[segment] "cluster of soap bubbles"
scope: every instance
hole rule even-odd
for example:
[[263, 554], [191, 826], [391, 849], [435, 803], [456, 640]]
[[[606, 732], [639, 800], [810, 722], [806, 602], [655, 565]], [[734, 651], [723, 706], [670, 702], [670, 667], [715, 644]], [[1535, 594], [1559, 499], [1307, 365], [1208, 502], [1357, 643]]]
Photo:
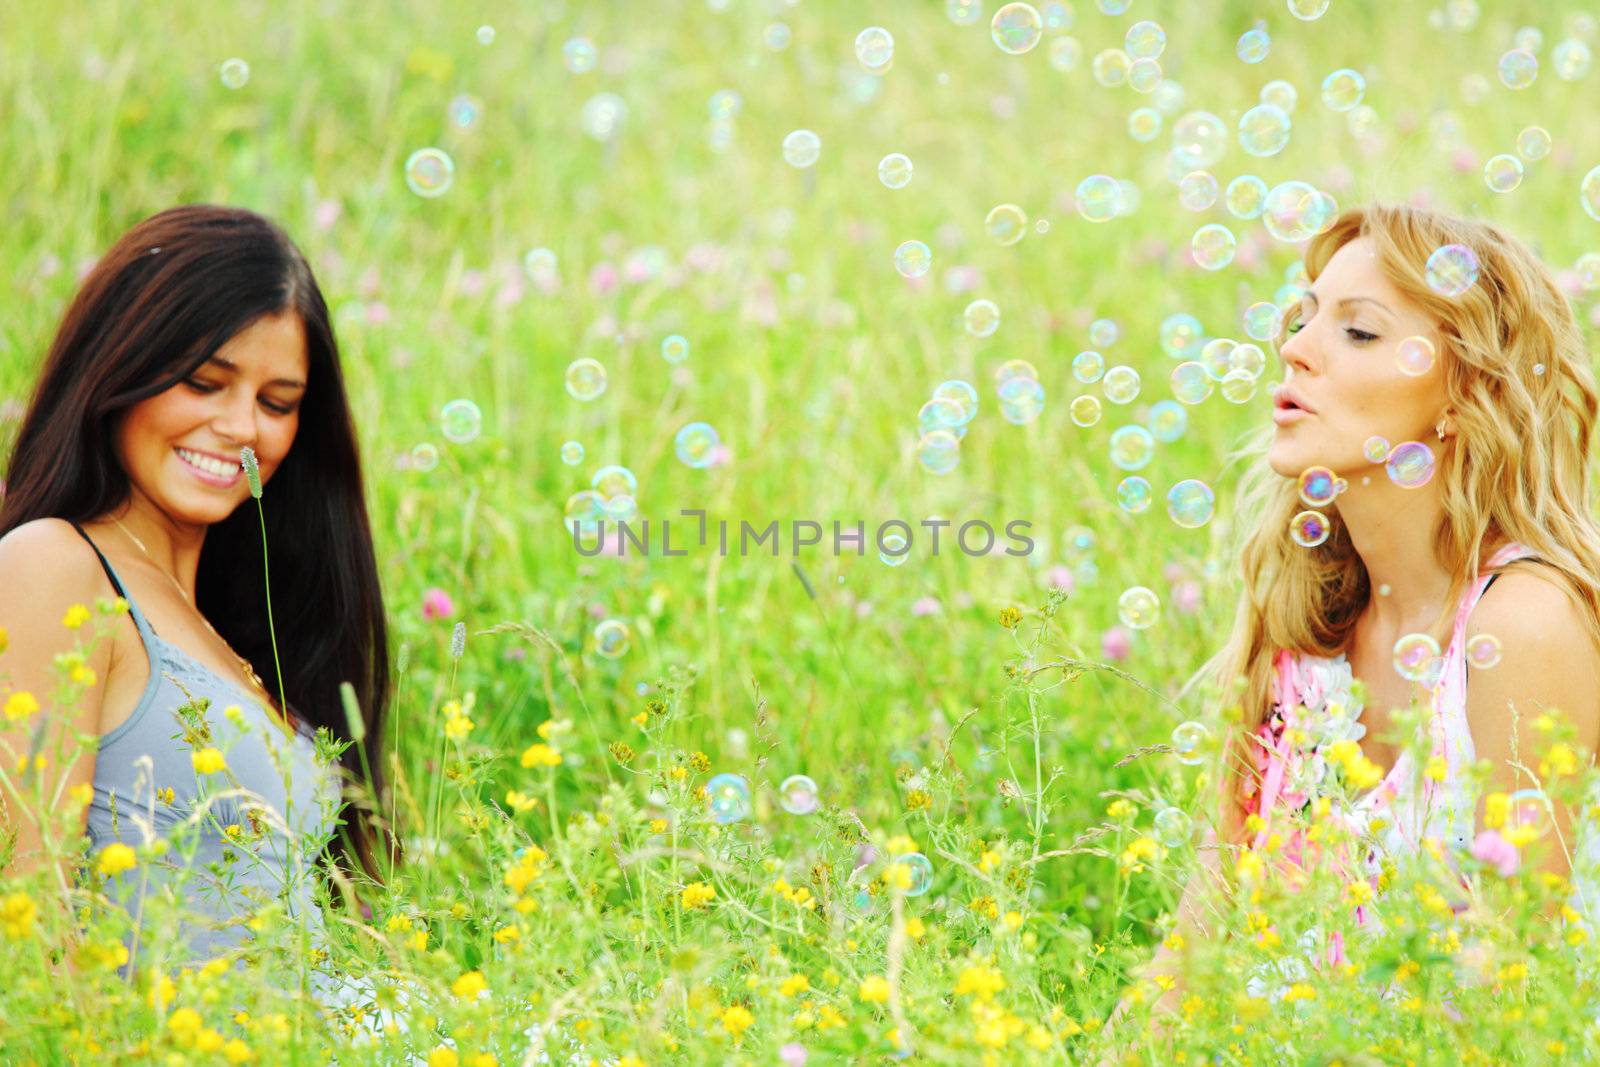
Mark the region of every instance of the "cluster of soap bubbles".
[[1029, 361], [1014, 358], [1002, 364], [995, 373], [996, 390], [999, 398], [1001, 414], [1009, 423], [1021, 425], [1035, 421], [1043, 412], [1045, 394], [1036, 369]]
[[952, 379], [944, 382], [935, 388], [930, 399], [919, 409], [917, 458], [920, 465], [930, 473], [940, 475], [951, 473], [959, 463], [961, 441], [978, 410], [978, 392], [972, 385], [964, 380]]
[[576, 535], [594, 535], [601, 520], [609, 520], [616, 523], [632, 521], [637, 515], [637, 478], [629, 468], [618, 465], [607, 465], [598, 469], [592, 477], [591, 488], [578, 491], [569, 498], [564, 507], [564, 523]]

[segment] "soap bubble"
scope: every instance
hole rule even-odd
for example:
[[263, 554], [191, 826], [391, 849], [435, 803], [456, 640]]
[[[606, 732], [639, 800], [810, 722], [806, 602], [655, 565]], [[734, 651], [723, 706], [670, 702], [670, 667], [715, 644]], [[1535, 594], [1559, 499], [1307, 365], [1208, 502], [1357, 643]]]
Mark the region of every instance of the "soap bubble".
[[570, 73], [586, 73], [594, 67], [598, 51], [588, 38], [579, 36], [570, 39], [564, 43], [562, 50], [563, 64]]
[[1558, 78], [1569, 82], [1581, 79], [1589, 70], [1592, 59], [1592, 51], [1584, 41], [1569, 38], [1557, 44], [1552, 52], [1553, 68]]
[[1136, 370], [1126, 365], [1118, 365], [1107, 371], [1102, 379], [1102, 391], [1108, 400], [1119, 405], [1125, 405], [1134, 401], [1139, 395], [1141, 384], [1140, 376]]
[[1075, 38], [1070, 36], [1060, 36], [1052, 40], [1048, 49], [1048, 61], [1054, 70], [1065, 72], [1075, 69], [1081, 63], [1083, 50], [1082, 44]]
[[931, 251], [925, 242], [909, 239], [898, 246], [894, 255], [894, 264], [896, 269], [903, 277], [914, 278], [924, 276], [931, 267]]
[[1235, 50], [1237, 58], [1247, 64], [1258, 64], [1266, 58], [1270, 49], [1271, 38], [1265, 29], [1258, 27], [1245, 32], [1236, 42]]
[[1147, 587], [1133, 586], [1124, 591], [1118, 599], [1118, 614], [1120, 621], [1131, 629], [1140, 630], [1149, 628], [1158, 620], [1160, 612], [1160, 601], [1156, 594]]
[[912, 180], [914, 167], [911, 160], [902, 153], [891, 153], [880, 160], [877, 173], [881, 184], [890, 189], [902, 189]]
[[1365, 81], [1360, 72], [1347, 68], [1331, 72], [1322, 83], [1322, 100], [1327, 107], [1338, 112], [1347, 112], [1357, 106], [1363, 98], [1365, 89]]
[[568, 393], [576, 399], [587, 402], [595, 400], [604, 393], [607, 387], [607, 374], [604, 366], [594, 359], [585, 357], [571, 362], [565, 371], [565, 382]]
[[1390, 449], [1389, 442], [1381, 436], [1375, 435], [1368, 438], [1363, 444], [1363, 455], [1370, 463], [1382, 463], [1386, 461]]
[[1264, 180], [1254, 175], [1242, 175], [1229, 182], [1224, 195], [1224, 200], [1229, 212], [1238, 218], [1249, 220], [1261, 216], [1269, 190]]
[[1487, 669], [1496, 666], [1501, 659], [1501, 644], [1498, 638], [1491, 634], [1481, 633], [1475, 635], [1468, 640], [1466, 646], [1466, 660], [1470, 666], [1480, 669]]
[[680, 335], [672, 334], [663, 339], [660, 350], [662, 358], [668, 363], [675, 365], [683, 363], [688, 357], [690, 350], [690, 344], [687, 339]]
[[1591, 218], [1600, 221], [1600, 166], [1596, 166], [1587, 173], [1580, 185], [1580, 205]]
[[1312, 21], [1322, 16], [1328, 9], [1331, 0], [1287, 0], [1288, 11], [1296, 18], [1305, 21]]
[[1182, 206], [1191, 211], [1203, 211], [1214, 205], [1218, 195], [1219, 187], [1216, 178], [1207, 171], [1192, 171], [1180, 179], [1178, 191], [1179, 201]]
[[1479, 273], [1479, 260], [1470, 247], [1460, 244], [1446, 244], [1435, 250], [1426, 261], [1426, 278], [1430, 288], [1441, 295], [1455, 297], [1462, 295], [1477, 281]]
[[632, 471], [623, 466], [613, 464], [604, 466], [597, 470], [591, 480], [591, 488], [598, 492], [603, 500], [618, 496], [633, 496], [637, 491], [638, 484], [637, 478]]
[[616, 619], [607, 619], [599, 623], [595, 628], [593, 634], [596, 653], [605, 658], [618, 659], [627, 652], [631, 643], [631, 636], [627, 623]]
[[932, 395], [933, 399], [950, 400], [957, 405], [961, 413], [960, 425], [966, 425], [974, 418], [978, 408], [978, 395], [976, 389], [968, 382], [961, 380], [947, 380], [935, 388]]
[[1088, 394], [1083, 394], [1074, 398], [1069, 405], [1069, 416], [1075, 425], [1085, 428], [1095, 425], [1099, 422], [1102, 412], [1102, 407], [1098, 398]]
[[892, 530], [883, 534], [879, 540], [879, 560], [887, 566], [899, 566], [905, 563], [909, 556], [909, 541], [905, 535], [897, 531]]
[[1042, 20], [1038, 11], [1028, 3], [1014, 2], [1005, 4], [997, 10], [991, 22], [991, 35], [994, 42], [1002, 51], [1012, 55], [1025, 53], [1036, 47], [1042, 35]]
[[955, 432], [947, 429], [936, 429], [925, 432], [919, 440], [917, 454], [919, 464], [930, 473], [938, 475], [948, 474], [955, 469], [959, 462], [959, 440]]
[[692, 422], [681, 428], [675, 436], [674, 442], [676, 458], [691, 468], [703, 469], [712, 465], [716, 458], [719, 436], [712, 426], [704, 422]]
[[1315, 547], [1323, 543], [1329, 535], [1330, 528], [1325, 516], [1317, 511], [1308, 510], [1299, 512], [1292, 518], [1290, 528], [1291, 536], [1297, 545], [1307, 548]]
[[1242, 321], [1247, 336], [1257, 341], [1270, 342], [1278, 333], [1281, 327], [1281, 316], [1276, 304], [1266, 301], [1252, 303], [1244, 313]]
[[1124, 49], [1131, 58], [1159, 58], [1165, 49], [1167, 39], [1163, 28], [1157, 23], [1151, 20], [1142, 20], [1129, 27], [1125, 34]]
[[1423, 376], [1433, 367], [1435, 360], [1435, 347], [1429, 338], [1421, 336], [1414, 336], [1402, 341], [1396, 352], [1396, 364], [1401, 371], [1410, 376]]
[[1186, 479], [1175, 484], [1168, 492], [1167, 503], [1169, 518], [1178, 526], [1191, 529], [1203, 526], [1214, 516], [1215, 493], [1208, 484], [1197, 479]]
[[1520, 185], [1524, 172], [1523, 162], [1515, 155], [1502, 153], [1491, 157], [1485, 164], [1484, 171], [1485, 184], [1494, 192], [1503, 193], [1512, 191]]
[[1392, 481], [1403, 488], [1420, 488], [1432, 478], [1436, 466], [1434, 454], [1425, 442], [1409, 441], [1394, 447], [1390, 452], [1386, 462], [1387, 473]]
[[1267, 83], [1258, 94], [1258, 102], [1271, 104], [1278, 107], [1286, 113], [1292, 114], [1298, 102], [1298, 92], [1291, 82], [1280, 80], [1275, 80]]
[[1204, 269], [1213, 271], [1223, 269], [1233, 261], [1238, 243], [1232, 232], [1224, 225], [1212, 223], [1203, 226], [1196, 231], [1191, 242], [1191, 252], [1196, 263]]
[[482, 416], [479, 407], [469, 399], [455, 399], [446, 403], [441, 410], [441, 432], [446, 439], [457, 444], [469, 443], [477, 438], [481, 432]]
[[1204, 365], [1196, 361], [1186, 361], [1175, 367], [1169, 377], [1169, 384], [1174, 396], [1182, 403], [1192, 406], [1201, 403], [1209, 397], [1214, 388], [1214, 379], [1208, 374]]
[[720, 824], [728, 824], [748, 818], [751, 810], [750, 786], [742, 775], [731, 773], [720, 773], [709, 780], [705, 788], [709, 813], [713, 821]]
[[1170, 848], [1178, 848], [1189, 842], [1192, 835], [1192, 820], [1185, 812], [1175, 807], [1166, 807], [1157, 813], [1153, 820], [1153, 827], [1157, 840], [1164, 846]]
[[1552, 141], [1549, 132], [1542, 127], [1530, 126], [1520, 132], [1516, 140], [1517, 153], [1523, 160], [1531, 162], [1545, 158], [1551, 150]]
[[1219, 382], [1218, 388], [1225, 401], [1236, 404], [1243, 404], [1248, 402], [1255, 396], [1257, 377], [1246, 370], [1230, 370]]
[[1151, 142], [1161, 131], [1162, 119], [1158, 111], [1148, 107], [1141, 107], [1129, 114], [1127, 126], [1130, 137], [1140, 142]]
[[1290, 118], [1282, 109], [1270, 104], [1261, 104], [1246, 111], [1239, 121], [1238, 132], [1240, 145], [1248, 154], [1259, 157], [1267, 157], [1279, 153], [1289, 142], [1292, 126]]
[[873, 26], [860, 31], [855, 40], [855, 53], [862, 66], [870, 72], [879, 72], [888, 66], [893, 58], [894, 42], [891, 33], [882, 27]]
[[1145, 427], [1135, 424], [1121, 426], [1112, 433], [1109, 443], [1110, 456], [1113, 464], [1123, 471], [1134, 472], [1146, 467], [1153, 457], [1155, 449], [1154, 437]]
[[1196, 721], [1186, 721], [1173, 728], [1171, 736], [1171, 744], [1179, 761], [1187, 765], [1197, 765], [1203, 762], [1203, 748], [1209, 740], [1210, 730], [1203, 724]]
[[1529, 788], [1512, 792], [1509, 797], [1510, 809], [1507, 819], [1508, 828], [1516, 829], [1525, 827], [1531, 829], [1536, 837], [1541, 837], [1548, 833], [1553, 823], [1550, 805], [1546, 794], [1538, 789]]
[[1163, 320], [1159, 330], [1160, 343], [1164, 352], [1176, 359], [1197, 355], [1203, 343], [1204, 330], [1199, 320], [1191, 314], [1180, 312], [1168, 316]]
[[1197, 170], [1209, 168], [1219, 161], [1226, 152], [1228, 141], [1227, 126], [1214, 114], [1203, 111], [1192, 111], [1179, 118], [1173, 127], [1173, 148], [1177, 164], [1187, 170]]
[[413, 469], [424, 472], [430, 471], [437, 467], [439, 456], [437, 446], [427, 442], [422, 442], [413, 447], [410, 453], [411, 465]]
[[[1115, 217], [1122, 206], [1121, 187], [1115, 179], [1105, 175], [1095, 174], [1084, 178], [1077, 186], [1075, 192], [1075, 204], [1080, 215], [1089, 222], [1105, 222]], [[1596, 203], [1600, 206], [1600, 191], [1596, 192]]]
[[1500, 57], [1497, 67], [1499, 77], [1502, 83], [1511, 89], [1520, 90], [1530, 87], [1536, 79], [1538, 71], [1538, 61], [1533, 52], [1525, 49], [1518, 48], [1507, 51]]
[[1091, 344], [1097, 348], [1106, 348], [1116, 343], [1120, 336], [1120, 328], [1114, 320], [1107, 318], [1097, 318], [1090, 324], [1088, 336]]
[[1006, 203], [998, 205], [991, 209], [986, 216], [984, 222], [985, 230], [994, 241], [1001, 245], [1011, 245], [1019, 242], [1026, 233], [1027, 215], [1018, 205]]
[[585, 456], [585, 450], [582, 444], [575, 440], [568, 440], [563, 443], [560, 450], [560, 455], [563, 463], [569, 466], [577, 466], [582, 462]]
[[960, 26], [971, 25], [975, 23], [981, 18], [982, 10], [982, 0], [946, 0], [946, 7], [947, 17], [955, 24]]
[[1000, 310], [993, 301], [986, 299], [979, 299], [971, 302], [963, 312], [963, 321], [966, 332], [975, 337], [984, 338], [994, 335], [1000, 323]]
[[1151, 406], [1146, 422], [1153, 435], [1161, 443], [1173, 443], [1182, 437], [1188, 426], [1188, 415], [1183, 406], [1172, 400], [1161, 400]]
[[820, 138], [813, 131], [806, 129], [797, 129], [787, 134], [782, 143], [782, 157], [789, 165], [801, 169], [809, 168], [816, 163], [820, 153]]
[[815, 812], [820, 806], [819, 790], [814, 780], [803, 774], [796, 774], [786, 778], [779, 787], [780, 806], [789, 814], [806, 815]]
[[1044, 401], [1044, 391], [1042, 386], [1035, 378], [1019, 377], [1004, 381], [998, 389], [1002, 417], [1012, 424], [1021, 425], [1035, 420], [1042, 412]]
[[539, 247], [528, 251], [523, 260], [523, 268], [529, 279], [537, 283], [543, 283], [554, 279], [557, 273], [558, 261], [556, 254], [549, 248]]
[[1400, 675], [1410, 681], [1423, 681], [1429, 672], [1431, 663], [1440, 656], [1439, 644], [1432, 636], [1420, 632], [1403, 635], [1393, 646], [1393, 665]]
[[580, 124], [587, 135], [596, 141], [607, 142], [613, 139], [620, 130], [628, 111], [626, 103], [619, 95], [609, 92], [602, 92], [588, 99], [580, 110]]
[[1131, 514], [1141, 513], [1149, 507], [1153, 497], [1153, 491], [1147, 479], [1135, 474], [1124, 478], [1117, 486], [1116, 493], [1119, 507], [1124, 511]]
[[404, 164], [404, 173], [408, 187], [417, 195], [427, 198], [435, 198], [447, 192], [453, 182], [454, 164], [450, 156], [439, 148], [427, 147], [413, 151]]
[[243, 58], [233, 57], [224, 61], [221, 65], [219, 71], [220, 80], [225, 87], [232, 90], [242, 89], [248, 81], [250, 73], [249, 65]]
[[1324, 508], [1333, 501], [1338, 491], [1339, 480], [1332, 470], [1323, 466], [1312, 466], [1302, 472], [1298, 480], [1298, 489], [1301, 500], [1311, 508]]
[[910, 885], [904, 890], [907, 897], [917, 897], [926, 894], [932, 886], [933, 874], [931, 862], [922, 852], [911, 852], [890, 860], [890, 864], [899, 864], [908, 868]]

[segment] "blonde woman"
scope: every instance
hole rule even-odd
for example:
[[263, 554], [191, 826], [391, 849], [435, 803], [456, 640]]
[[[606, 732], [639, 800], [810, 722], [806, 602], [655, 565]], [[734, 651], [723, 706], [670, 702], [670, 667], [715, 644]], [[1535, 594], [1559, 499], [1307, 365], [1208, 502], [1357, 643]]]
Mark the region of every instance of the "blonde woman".
[[[1346, 212], [1307, 245], [1304, 264], [1311, 284], [1296, 307], [1287, 308], [1279, 338], [1285, 381], [1275, 390], [1272, 419], [1241, 453], [1261, 458], [1242, 480], [1236, 514], [1252, 524], [1240, 553], [1243, 587], [1229, 639], [1189, 682], [1209, 681], [1239, 698], [1244, 724], [1224, 744], [1218, 819], [1179, 905], [1178, 929], [1189, 939], [1206, 937], [1222, 879], [1223, 849], [1263, 849], [1289, 813], [1312, 802], [1332, 744], [1340, 741], [1358, 780], [1371, 784], [1342, 815], [1356, 827], [1382, 811], [1381, 848], [1415, 852], [1431, 837], [1452, 857], [1472, 848], [1484, 826], [1484, 796], [1533, 784], [1510, 765], [1517, 743], [1524, 758], [1537, 749], [1530, 721], [1549, 707], [1562, 710], [1589, 755], [1600, 742], [1600, 530], [1589, 505], [1589, 455], [1600, 399], [1578, 325], [1550, 273], [1525, 245], [1493, 226], [1415, 207], [1376, 204]], [[1301, 476], [1318, 466], [1346, 484], [1324, 507], [1326, 539], [1291, 535], [1291, 523], [1302, 510]], [[1470, 252], [1479, 273], [1460, 293], [1430, 285], [1428, 263], [1438, 250], [1455, 244]], [[1429, 718], [1420, 751], [1434, 773], [1425, 776], [1402, 738], [1391, 738], [1391, 714], [1411, 703], [1421, 689]], [[1302, 873], [1301, 840], [1281, 840], [1266, 861]], [[1464, 776], [1475, 759], [1491, 763], [1490, 787], [1474, 798]], [[1573, 818], [1558, 804], [1554, 824], [1568, 849], [1575, 845]], [[1567, 877], [1568, 851], [1552, 843], [1543, 868]], [[1412, 654], [1409, 679], [1396, 669], [1396, 644], [1405, 638]], [[1402, 478], [1392, 478], [1382, 458], [1404, 445]], [[1147, 973], [1171, 973], [1176, 962], [1163, 946]], [[1183, 995], [1180, 983], [1156, 1001], [1156, 1012], [1170, 1011]], [[1588, 857], [1596, 842], [1587, 825], [1572, 855]], [[1570, 873], [1586, 898], [1594, 896], [1582, 869]], [[1381, 902], [1356, 918], [1381, 924]], [[1372, 872], [1382, 858], [1373, 848], [1364, 859]]]

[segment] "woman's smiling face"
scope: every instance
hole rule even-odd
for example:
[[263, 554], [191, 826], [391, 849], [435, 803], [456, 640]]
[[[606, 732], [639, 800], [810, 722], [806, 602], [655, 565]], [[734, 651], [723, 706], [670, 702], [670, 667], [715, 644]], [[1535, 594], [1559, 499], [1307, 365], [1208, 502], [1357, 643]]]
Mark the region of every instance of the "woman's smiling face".
[[240, 463], [240, 449], [254, 448], [264, 484], [288, 454], [296, 435], [309, 367], [304, 325], [293, 311], [261, 317], [236, 334], [189, 377], [128, 409], [116, 430], [115, 450], [136, 494], [144, 496], [172, 521], [187, 525], [211, 525], [229, 516], [250, 494]]
[[[1401, 295], [1381, 270], [1371, 238], [1361, 237], [1340, 246], [1302, 300], [1300, 318], [1280, 351], [1287, 376], [1283, 387], [1275, 391], [1274, 421], [1279, 424], [1266, 458], [1273, 469], [1285, 477], [1298, 477], [1307, 467], [1324, 466], [1347, 478], [1373, 466], [1363, 450], [1368, 439], [1381, 436], [1392, 448], [1406, 441], [1423, 441], [1436, 452], [1440, 444], [1433, 429], [1447, 407], [1440, 340], [1435, 322]], [[1420, 375], [1409, 339], [1423, 337], [1438, 355]], [[1302, 412], [1277, 410], [1290, 396]]]

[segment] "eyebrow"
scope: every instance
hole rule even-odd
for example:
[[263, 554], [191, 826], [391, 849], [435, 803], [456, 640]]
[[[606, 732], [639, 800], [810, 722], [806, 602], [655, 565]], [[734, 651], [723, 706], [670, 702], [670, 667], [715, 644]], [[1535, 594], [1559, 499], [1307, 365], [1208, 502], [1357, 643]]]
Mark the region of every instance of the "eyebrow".
[[[1393, 311], [1381, 302], [1371, 297], [1358, 296], [1345, 298], [1338, 301], [1335, 306], [1344, 306], [1356, 303], [1369, 303], [1393, 315]], [[1302, 295], [1315, 303], [1320, 303], [1315, 293], [1308, 289]]]
[[[282, 385], [302, 389], [306, 388], [306, 382], [298, 379], [279, 378], [267, 383], [271, 385]], [[209, 361], [227, 370], [237, 372], [239, 368], [235, 363], [221, 356], [213, 355]]]

